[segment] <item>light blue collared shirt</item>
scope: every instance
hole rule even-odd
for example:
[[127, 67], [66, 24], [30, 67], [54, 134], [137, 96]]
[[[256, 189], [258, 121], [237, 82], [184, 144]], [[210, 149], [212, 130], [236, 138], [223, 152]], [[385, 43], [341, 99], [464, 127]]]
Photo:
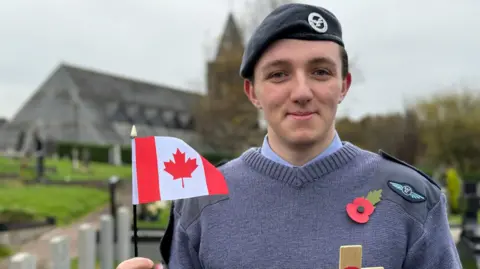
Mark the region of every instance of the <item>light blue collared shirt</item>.
[[[287, 166], [293, 167], [294, 165], [291, 164], [284, 160], [273, 151], [270, 146], [268, 142], [268, 138], [269, 137], [265, 136], [261, 149], [261, 154], [273, 161]], [[335, 135], [333, 140], [330, 144], [325, 150], [312, 160], [307, 163], [306, 165], [310, 163], [321, 159], [326, 157], [327, 156], [332, 154], [338, 150], [343, 147], [343, 145], [339, 137], [337, 132], [335, 132]]]

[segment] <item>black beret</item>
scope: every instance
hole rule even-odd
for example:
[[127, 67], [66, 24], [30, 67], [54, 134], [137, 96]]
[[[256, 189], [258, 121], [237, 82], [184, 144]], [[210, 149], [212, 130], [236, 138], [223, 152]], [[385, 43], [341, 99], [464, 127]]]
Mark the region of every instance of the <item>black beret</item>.
[[280, 39], [320, 40], [332, 41], [344, 47], [342, 39], [342, 29], [340, 23], [333, 13], [324, 8], [305, 4], [294, 3], [282, 5], [271, 12], [261, 23], [256, 29], [252, 35], [245, 49], [240, 70], [240, 76], [243, 78], [252, 78], [254, 67], [265, 50], [274, 42]]

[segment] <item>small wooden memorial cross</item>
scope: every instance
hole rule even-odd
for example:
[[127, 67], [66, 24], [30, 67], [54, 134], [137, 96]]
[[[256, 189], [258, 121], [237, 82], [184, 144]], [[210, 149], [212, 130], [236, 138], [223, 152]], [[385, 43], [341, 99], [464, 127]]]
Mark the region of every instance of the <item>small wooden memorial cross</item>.
[[362, 246], [360, 245], [349, 245], [345, 246], [341, 246], [340, 249], [339, 265], [339, 269], [384, 269], [384, 267], [362, 267]]

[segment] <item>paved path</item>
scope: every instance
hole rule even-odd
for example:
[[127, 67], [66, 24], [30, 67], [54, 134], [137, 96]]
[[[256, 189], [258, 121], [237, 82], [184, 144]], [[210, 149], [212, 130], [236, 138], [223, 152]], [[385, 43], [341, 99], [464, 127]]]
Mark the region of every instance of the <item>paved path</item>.
[[[70, 251], [71, 257], [77, 257], [77, 248], [78, 232], [81, 225], [88, 222], [98, 229], [100, 216], [105, 213], [110, 214], [110, 204], [98, 210], [93, 212], [92, 212], [71, 225], [66, 227], [58, 227], [45, 233], [36, 240], [31, 241], [21, 246], [17, 252], [27, 252], [36, 255], [37, 259], [37, 269], [45, 269], [50, 268], [48, 263], [50, 255], [50, 250], [49, 241], [54, 237], [60, 235], [65, 235], [69, 237], [70, 241]], [[126, 205], [131, 206], [131, 194], [128, 187], [121, 190], [119, 189], [117, 193], [117, 206]], [[9, 259], [7, 258], [0, 262], [0, 269], [8, 269]]]

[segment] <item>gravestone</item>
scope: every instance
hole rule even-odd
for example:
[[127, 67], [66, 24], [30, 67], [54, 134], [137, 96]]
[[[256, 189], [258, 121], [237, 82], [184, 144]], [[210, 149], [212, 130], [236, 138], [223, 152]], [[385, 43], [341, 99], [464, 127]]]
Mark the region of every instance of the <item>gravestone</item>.
[[71, 261], [70, 256], [70, 245], [69, 238], [65, 236], [57, 236], [50, 240], [51, 256], [50, 255], [51, 263], [51, 269], [61, 269], [70, 268]]
[[132, 256], [130, 255], [131, 233], [131, 218], [129, 210], [125, 207], [120, 207], [117, 212], [117, 219], [116, 223], [117, 231], [117, 261], [123, 261], [128, 259]]
[[78, 251], [79, 269], [90, 269], [95, 268], [96, 256], [95, 230], [91, 224], [86, 223], [81, 225], [79, 229], [78, 247]]
[[87, 148], [83, 148], [82, 153], [82, 163], [84, 168], [88, 171], [89, 167], [90, 159], [90, 150]]
[[35, 256], [31, 254], [23, 252], [14, 255], [10, 260], [10, 262], [9, 269], [36, 269], [36, 265], [37, 261]]
[[122, 165], [121, 146], [119, 145], [113, 145], [109, 150], [109, 163], [116, 166], [120, 166]]
[[72, 164], [73, 170], [78, 170], [79, 168], [79, 153], [77, 148], [73, 148], [72, 151], [71, 156], [72, 154]]
[[112, 217], [109, 215], [102, 215], [100, 221], [100, 246], [101, 250], [100, 255], [100, 262], [101, 268], [114, 268], [114, 247], [113, 243], [114, 237], [114, 230], [113, 232], [114, 225]]

